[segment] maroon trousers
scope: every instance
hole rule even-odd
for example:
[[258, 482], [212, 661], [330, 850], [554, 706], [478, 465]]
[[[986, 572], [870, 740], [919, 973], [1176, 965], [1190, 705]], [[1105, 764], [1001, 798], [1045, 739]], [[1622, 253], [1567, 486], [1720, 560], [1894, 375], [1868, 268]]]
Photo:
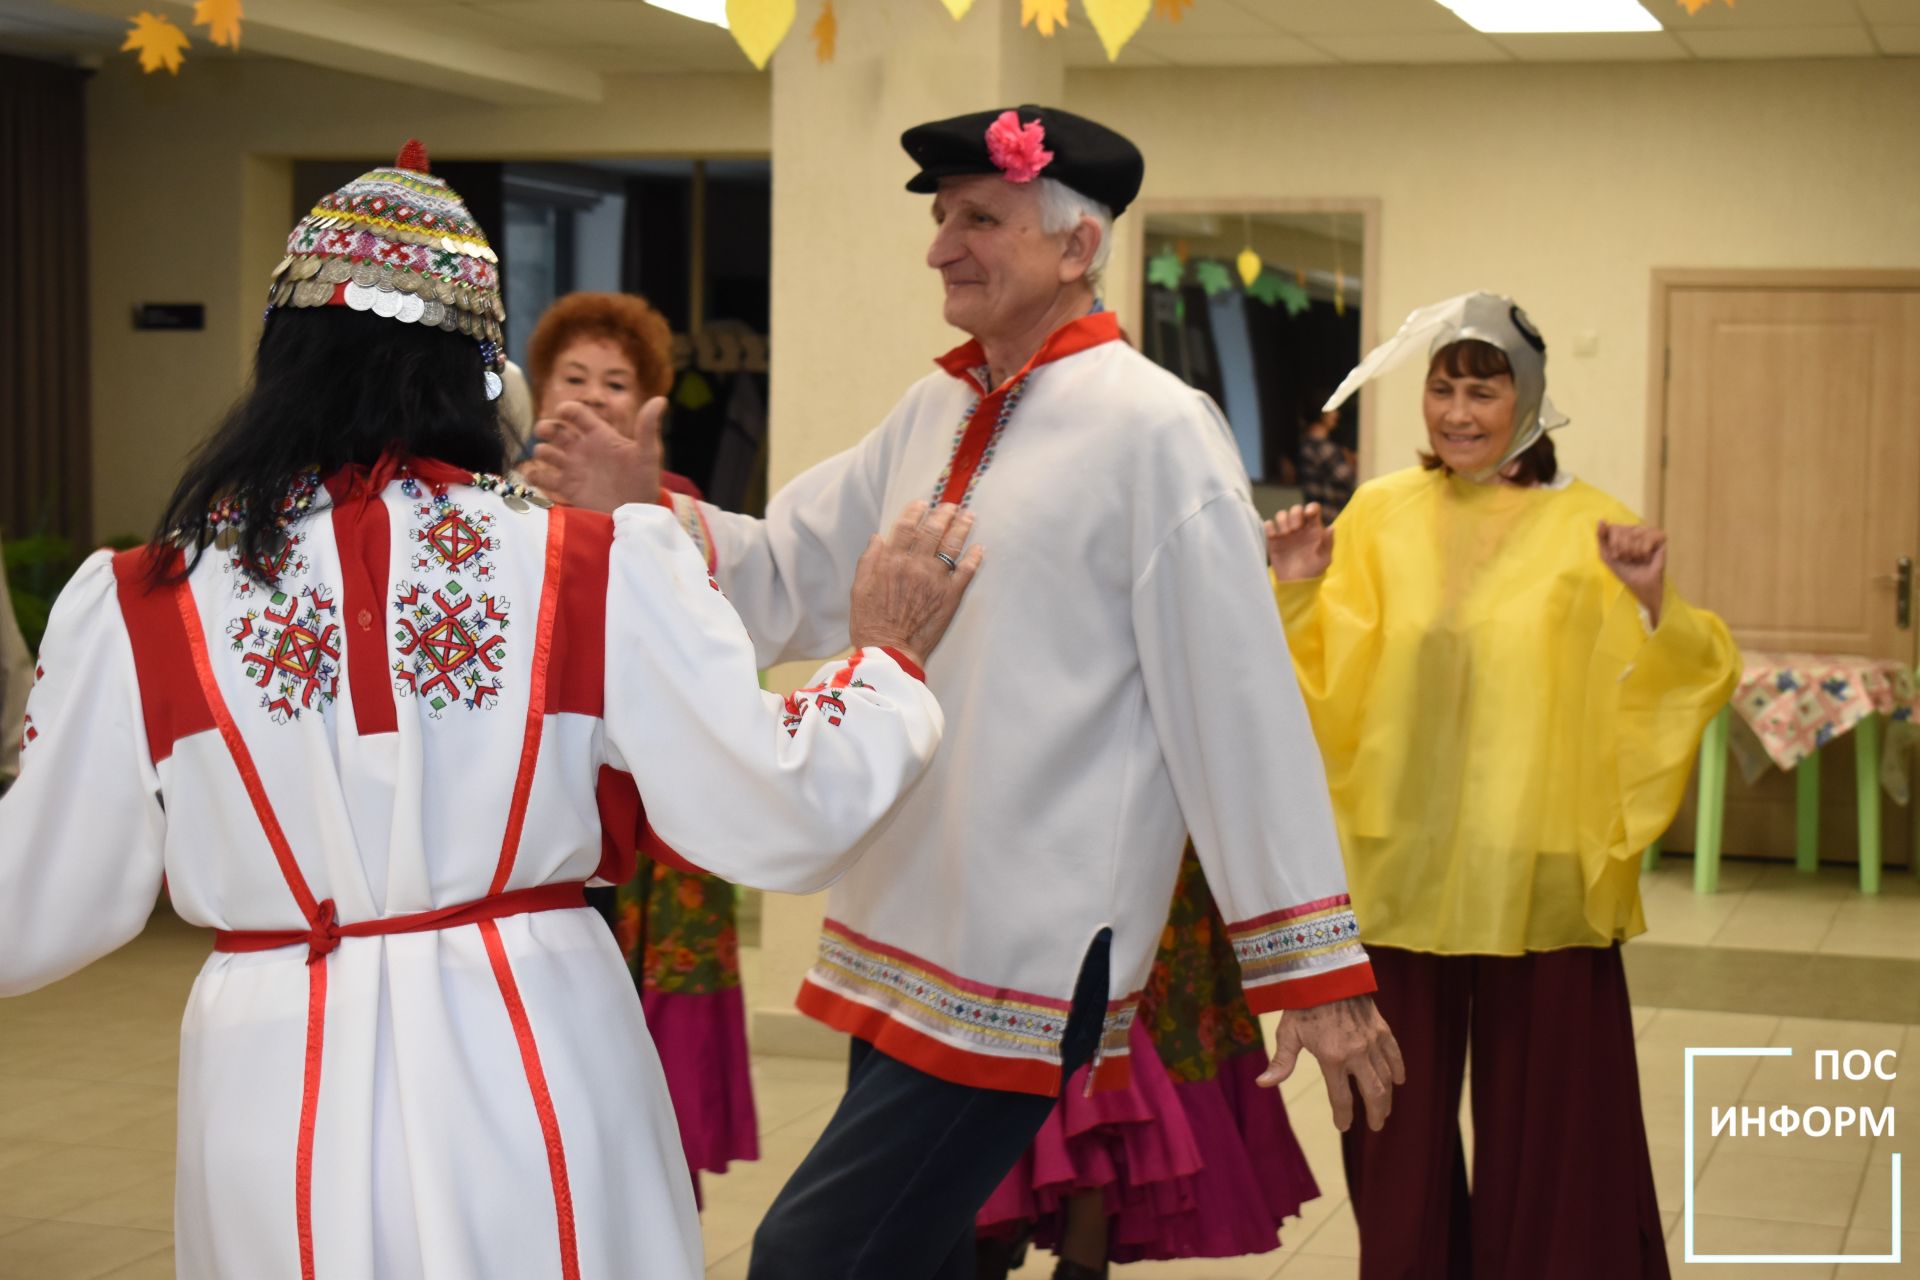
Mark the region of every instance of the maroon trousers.
[[[1392, 1114], [1381, 1132], [1368, 1131], [1357, 1095], [1354, 1126], [1343, 1138], [1345, 1170], [1361, 1239], [1361, 1280], [1663, 1280], [1669, 1275], [1640, 1102], [1631, 1016], [1620, 952], [1618, 946], [1526, 954], [1520, 957], [1442, 956], [1369, 946], [1379, 989], [1375, 998], [1403, 1050], [1408, 1084], [1395, 1090]], [[1459, 1103], [1469, 1047], [1472, 1061], [1473, 1173], [1470, 1190], [1459, 1130]]]

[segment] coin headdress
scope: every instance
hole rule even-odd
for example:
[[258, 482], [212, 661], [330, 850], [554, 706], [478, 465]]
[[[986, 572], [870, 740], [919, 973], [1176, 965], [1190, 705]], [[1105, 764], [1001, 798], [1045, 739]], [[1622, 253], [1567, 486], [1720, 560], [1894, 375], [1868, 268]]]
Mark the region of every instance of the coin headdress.
[[505, 358], [502, 327], [505, 317], [497, 256], [457, 193], [429, 171], [427, 152], [418, 141], [409, 140], [392, 166], [375, 168], [318, 201], [288, 237], [287, 255], [275, 269], [266, 315], [281, 307], [345, 306], [403, 323], [430, 325], [469, 336], [481, 347], [488, 398], [500, 396]]

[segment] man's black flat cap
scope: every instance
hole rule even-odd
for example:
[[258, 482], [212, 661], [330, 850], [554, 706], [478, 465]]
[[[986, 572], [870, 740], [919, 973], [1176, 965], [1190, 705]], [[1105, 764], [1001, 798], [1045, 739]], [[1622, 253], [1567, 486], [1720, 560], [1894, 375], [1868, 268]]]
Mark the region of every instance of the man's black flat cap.
[[902, 134], [901, 144], [920, 169], [907, 183], [907, 191], [926, 194], [936, 192], [941, 178], [999, 172], [1013, 182], [1026, 182], [1042, 176], [1052, 178], [1108, 207], [1117, 217], [1136, 197], [1145, 172], [1142, 154], [1127, 138], [1103, 125], [1060, 109], [1026, 104], [1016, 108], [982, 111], [916, 126]]

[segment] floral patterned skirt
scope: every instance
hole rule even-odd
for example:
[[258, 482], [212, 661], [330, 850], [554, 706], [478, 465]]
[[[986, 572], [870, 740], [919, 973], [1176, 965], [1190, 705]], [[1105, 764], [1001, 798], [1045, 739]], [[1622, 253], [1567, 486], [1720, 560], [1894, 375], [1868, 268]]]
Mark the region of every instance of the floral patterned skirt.
[[1028, 1226], [1041, 1247], [1057, 1248], [1068, 1198], [1096, 1192], [1103, 1196], [1109, 1221], [1110, 1261], [1255, 1255], [1278, 1248], [1280, 1225], [1320, 1192], [1289, 1124], [1280, 1092], [1254, 1084], [1267, 1061], [1260, 1025], [1245, 1003], [1236, 959], [1192, 847], [1187, 848], [1169, 920], [1131, 1035], [1134, 1080], [1128, 1089], [1088, 1096], [1082, 1068], [1020, 1162], [996, 1190], [976, 1219], [982, 1235], [1011, 1236]]
[[757, 1123], [753, 1101], [744, 1003], [741, 989], [733, 886], [717, 877], [681, 872], [643, 858], [637, 875], [618, 889], [615, 934], [632, 970], [677, 1115], [682, 1140], [698, 1196], [701, 1171], [722, 1173], [732, 1161], [758, 1159]]

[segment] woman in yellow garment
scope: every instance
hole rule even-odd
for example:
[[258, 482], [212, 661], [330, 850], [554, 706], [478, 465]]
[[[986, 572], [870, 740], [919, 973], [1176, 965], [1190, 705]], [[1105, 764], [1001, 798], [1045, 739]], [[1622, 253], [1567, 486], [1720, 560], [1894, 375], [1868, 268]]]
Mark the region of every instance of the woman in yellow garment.
[[[1471, 1277], [1475, 1280], [1628, 1280], [1669, 1275], [1644, 1131], [1620, 943], [1645, 929], [1637, 883], [1639, 853], [1672, 822], [1704, 724], [1728, 701], [1739, 667], [1724, 624], [1681, 600], [1665, 577], [1666, 539], [1613, 498], [1559, 471], [1547, 431], [1566, 422], [1545, 397], [1545, 343], [1510, 299], [1477, 292], [1423, 309], [1349, 376], [1328, 407], [1409, 355], [1429, 359], [1423, 405], [1430, 449], [1420, 465], [1363, 485], [1331, 529], [1313, 505], [1282, 512], [1267, 527], [1277, 599], [1329, 776], [1357, 914], [1380, 984], [1378, 1000], [1406, 1055], [1407, 1081], [1382, 1132], [1357, 1126], [1344, 1137], [1345, 1168], [1359, 1226], [1362, 1280]], [[1473, 1064], [1474, 1171], [1470, 1198], [1457, 1117], [1468, 1046]]]

